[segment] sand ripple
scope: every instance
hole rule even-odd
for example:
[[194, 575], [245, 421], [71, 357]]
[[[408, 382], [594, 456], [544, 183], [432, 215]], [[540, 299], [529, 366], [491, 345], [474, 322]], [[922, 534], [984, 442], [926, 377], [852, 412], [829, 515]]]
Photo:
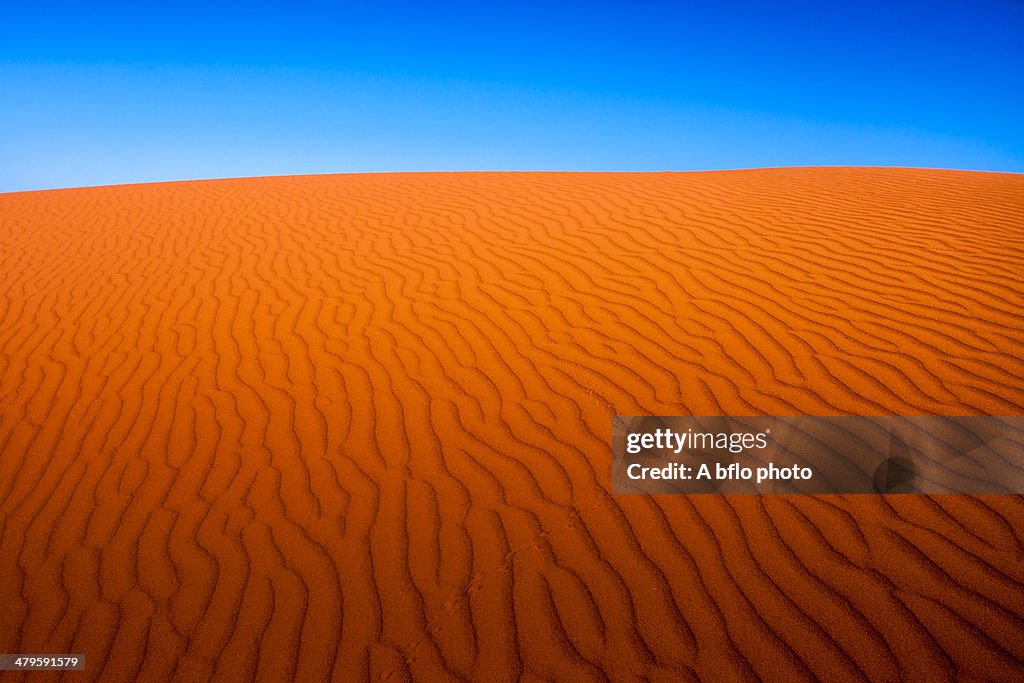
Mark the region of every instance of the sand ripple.
[[1021, 497], [610, 497], [610, 416], [653, 414], [1021, 414], [1024, 410], [1024, 176], [882, 169], [798, 169], [692, 174], [434, 174], [297, 177], [162, 184], [0, 195], [0, 652], [85, 652], [90, 669], [73, 680], [508, 679], [725, 679], [1009, 680], [1024, 674], [1024, 501]]

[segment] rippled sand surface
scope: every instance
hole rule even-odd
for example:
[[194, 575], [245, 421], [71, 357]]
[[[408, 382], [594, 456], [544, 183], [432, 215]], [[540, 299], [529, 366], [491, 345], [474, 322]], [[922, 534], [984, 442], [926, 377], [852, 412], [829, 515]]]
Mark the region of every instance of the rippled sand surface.
[[808, 168], [684, 174], [400, 174], [263, 178], [0, 194], [0, 652], [83, 652], [89, 666], [75, 680], [477, 680], [722, 679], [1012, 680], [1024, 674], [1024, 502], [1021, 497], [611, 496], [612, 415], [1024, 414], [1024, 176], [896, 169]]

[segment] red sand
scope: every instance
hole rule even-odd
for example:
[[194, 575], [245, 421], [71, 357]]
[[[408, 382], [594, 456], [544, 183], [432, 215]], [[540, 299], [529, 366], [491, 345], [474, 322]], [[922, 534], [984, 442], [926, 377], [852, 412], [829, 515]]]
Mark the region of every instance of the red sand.
[[1009, 679], [1024, 674], [1024, 500], [1020, 497], [611, 497], [609, 441], [613, 414], [1019, 414], [1024, 412], [1024, 176], [917, 170], [794, 169], [690, 174], [433, 174], [300, 177], [159, 184], [0, 195], [0, 652], [85, 652], [89, 671], [72, 680], [423, 679], [721, 678]]

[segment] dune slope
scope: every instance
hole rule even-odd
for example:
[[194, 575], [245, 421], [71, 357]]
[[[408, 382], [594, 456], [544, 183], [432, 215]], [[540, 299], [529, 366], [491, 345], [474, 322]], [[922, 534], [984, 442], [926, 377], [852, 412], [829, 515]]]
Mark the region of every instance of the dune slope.
[[1020, 497], [754, 497], [610, 496], [610, 416], [617, 414], [1021, 414], [1024, 410], [1024, 176], [892, 169], [788, 169], [684, 174], [412, 174], [297, 177], [189, 182], [0, 195], [0, 652], [84, 652], [89, 670], [74, 680], [268, 680], [629, 678], [941, 680], [953, 676], [1010, 680], [1024, 671], [1024, 500]]

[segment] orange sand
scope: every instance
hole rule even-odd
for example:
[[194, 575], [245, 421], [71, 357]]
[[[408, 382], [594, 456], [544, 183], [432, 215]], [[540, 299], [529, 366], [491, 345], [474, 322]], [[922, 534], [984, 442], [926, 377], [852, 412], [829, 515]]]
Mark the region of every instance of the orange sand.
[[1019, 414], [1024, 412], [1024, 176], [917, 170], [793, 169], [685, 174], [433, 174], [296, 177], [158, 184], [0, 195], [0, 652], [85, 652], [89, 671], [70, 680], [438, 679], [722, 678], [1008, 679], [1024, 674], [1024, 499], [1020, 497], [611, 497], [609, 441], [613, 414]]

